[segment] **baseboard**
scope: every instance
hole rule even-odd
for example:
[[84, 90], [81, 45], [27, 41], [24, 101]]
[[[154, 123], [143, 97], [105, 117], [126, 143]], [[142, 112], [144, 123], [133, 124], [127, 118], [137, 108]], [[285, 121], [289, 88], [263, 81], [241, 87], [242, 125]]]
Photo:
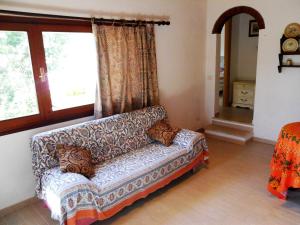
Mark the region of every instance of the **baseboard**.
[[254, 141], [266, 144], [275, 145], [276, 145], [276, 141], [271, 140], [262, 138], [254, 137], [253, 136], [253, 141]]
[[16, 211], [27, 206], [38, 202], [40, 200], [36, 197], [31, 197], [33, 198], [30, 198], [18, 203], [2, 209], [0, 209], [0, 218], [6, 215]]

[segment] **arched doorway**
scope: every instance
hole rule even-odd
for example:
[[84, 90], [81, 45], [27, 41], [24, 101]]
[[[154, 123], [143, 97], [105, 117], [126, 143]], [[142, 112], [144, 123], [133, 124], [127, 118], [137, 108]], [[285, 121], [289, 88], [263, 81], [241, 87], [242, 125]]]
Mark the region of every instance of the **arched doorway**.
[[264, 20], [262, 16], [258, 11], [253, 8], [245, 6], [239, 6], [230, 9], [224, 12], [217, 20], [214, 25], [212, 32], [214, 34], [220, 34], [225, 23], [234, 16], [239, 14], [244, 13], [248, 14], [254, 17], [258, 24], [259, 29], [265, 29], [265, 25]]
[[[265, 28], [264, 20], [261, 14], [256, 10], [250, 7], [244, 6], [239, 6], [230, 9], [221, 14], [215, 23], [213, 28], [212, 33], [218, 35], [217, 42], [217, 48], [222, 48], [221, 41], [221, 32], [225, 40], [224, 42], [223, 49], [224, 54], [223, 57], [223, 69], [219, 61], [216, 66], [219, 70], [222, 74], [223, 78], [218, 81], [219, 77], [216, 76], [216, 86], [215, 113], [219, 113], [223, 110], [225, 111], [226, 117], [231, 118], [230, 120], [252, 124], [253, 113], [253, 104], [243, 104], [240, 102], [236, 104], [235, 100], [237, 91], [235, 91], [234, 84], [240, 81], [247, 81], [244, 78], [236, 80], [238, 75], [230, 76], [232, 70], [231, 66], [234, 60], [231, 57], [232, 52], [231, 47], [232, 49], [231, 43], [235, 43], [232, 36], [236, 34], [233, 31], [233, 20], [237, 17], [243, 15], [248, 15], [249, 28], [249, 38], [248, 37], [248, 30], [247, 31], [247, 38], [253, 40], [256, 39], [257, 43], [256, 45], [255, 62], [254, 75], [256, 78], [256, 59], [258, 48], [258, 37], [252, 38], [250, 35], [250, 21], [255, 21], [258, 31]], [[254, 84], [253, 93], [253, 99], [248, 101], [254, 101], [255, 85], [255, 81], [252, 80]], [[217, 94], [220, 90], [222, 93], [222, 101]], [[246, 32], [244, 27], [248, 28], [248, 24], [243, 24], [244, 33]], [[237, 117], [241, 117], [243, 116], [248, 118], [244, 121], [242, 118], [238, 119]], [[252, 111], [248, 113], [248, 111], [242, 109], [244, 108], [248, 108]], [[238, 97], [240, 100], [247, 101], [246, 97], [242, 99]], [[237, 112], [246, 113], [239, 116]], [[219, 107], [220, 103], [222, 106], [219, 111]], [[242, 91], [243, 94], [249, 91]], [[243, 54], [247, 55], [249, 53], [245, 52]], [[239, 71], [241, 74], [245, 74], [243, 72]], [[219, 85], [223, 86], [219, 89]], [[240, 64], [241, 62], [232, 65]]]

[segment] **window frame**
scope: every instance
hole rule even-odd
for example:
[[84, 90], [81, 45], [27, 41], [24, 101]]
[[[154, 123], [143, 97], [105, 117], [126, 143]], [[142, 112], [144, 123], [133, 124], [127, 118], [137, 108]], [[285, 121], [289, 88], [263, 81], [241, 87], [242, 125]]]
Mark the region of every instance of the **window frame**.
[[85, 21], [69, 20], [51, 19], [24, 17], [0, 16], [0, 30], [11, 31], [23, 31], [27, 32], [34, 80], [39, 112], [39, 114], [32, 115], [0, 121], [0, 136], [13, 133], [49, 125], [74, 119], [76, 119], [93, 115], [94, 111], [94, 104], [90, 104], [86, 105], [53, 111], [51, 101], [50, 91], [47, 76], [45, 82], [41, 82], [39, 75], [40, 68], [44, 68], [44, 70], [47, 74], [47, 69], [45, 53], [42, 34], [43, 31], [56, 32], [78, 32], [91, 33], [92, 31], [91, 23]]

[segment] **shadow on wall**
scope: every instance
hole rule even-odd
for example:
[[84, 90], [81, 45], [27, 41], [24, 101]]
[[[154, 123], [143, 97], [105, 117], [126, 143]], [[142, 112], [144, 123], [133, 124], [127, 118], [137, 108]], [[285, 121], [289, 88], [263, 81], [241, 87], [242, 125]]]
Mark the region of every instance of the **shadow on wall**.
[[20, 8], [24, 8], [31, 9], [28, 11], [37, 11], [37, 13], [42, 13], [39, 11], [43, 10], [47, 12], [52, 11], [54, 11], [56, 15], [57, 13], [58, 15], [60, 11], [64, 15], [66, 11], [68, 15], [76, 15], [80, 14], [84, 15], [88, 15], [92, 17], [124, 18], [128, 19], [147, 20], [168, 20], [171, 18], [168, 16], [164, 15], [158, 16], [160, 15], [147, 15], [134, 13], [116, 12], [108, 12], [90, 9], [77, 9], [70, 7], [59, 7], [40, 4], [21, 3], [19, 2], [7, 1], [3, 0], [5, 1], [1, 1], [2, 9], [3, 7], [4, 6], [9, 7]]
[[[185, 92], [178, 93], [175, 95], [166, 94], [166, 91], [160, 89], [160, 104], [164, 106], [167, 111], [168, 115], [171, 125], [176, 126], [181, 128], [190, 129], [195, 131], [202, 127], [203, 116], [204, 112], [201, 112], [202, 98], [203, 94], [199, 91], [193, 88], [185, 89]], [[194, 96], [192, 100], [190, 96]]]

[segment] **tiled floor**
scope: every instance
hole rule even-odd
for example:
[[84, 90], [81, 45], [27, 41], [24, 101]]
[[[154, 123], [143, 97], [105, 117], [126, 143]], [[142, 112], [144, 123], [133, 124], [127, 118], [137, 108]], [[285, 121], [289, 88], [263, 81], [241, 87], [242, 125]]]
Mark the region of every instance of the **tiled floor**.
[[249, 124], [252, 124], [253, 116], [253, 110], [244, 108], [225, 107], [220, 107], [219, 112], [219, 114], [215, 117], [217, 118], [238, 122]]
[[[210, 164], [208, 169], [203, 169], [194, 175], [188, 174], [174, 182], [170, 185], [128, 207], [110, 219], [93, 225], [300, 225], [300, 192], [290, 192], [288, 201], [283, 201], [278, 199], [269, 193], [266, 189], [269, 173], [269, 165], [274, 146], [251, 141], [243, 146], [229, 143], [212, 139], [208, 140], [210, 155]], [[58, 223], [51, 220], [49, 211], [43, 207], [41, 203], [36, 203], [0, 219], [0, 225], [53, 225]]]

